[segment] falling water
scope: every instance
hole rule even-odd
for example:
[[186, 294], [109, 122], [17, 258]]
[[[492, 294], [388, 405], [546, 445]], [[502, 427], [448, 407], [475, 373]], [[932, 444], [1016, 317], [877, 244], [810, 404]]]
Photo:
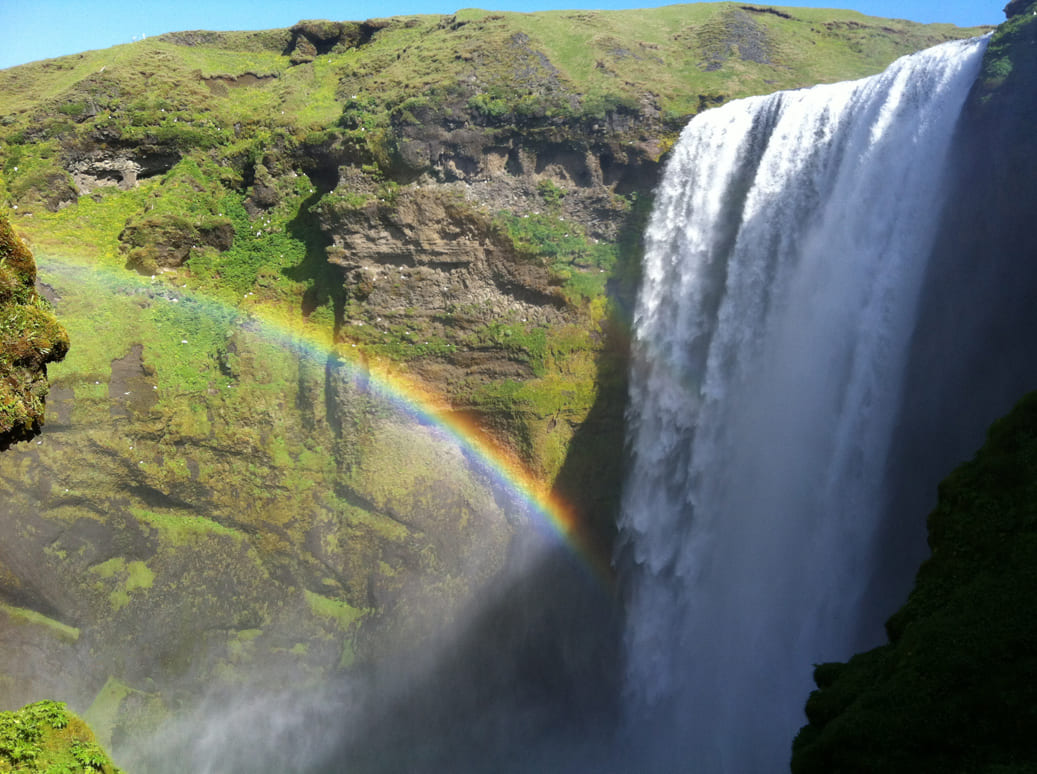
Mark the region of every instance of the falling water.
[[655, 753], [642, 770], [742, 774], [785, 771], [815, 662], [846, 658], [856, 646], [862, 598], [873, 562], [887, 459], [919, 290], [938, 215], [945, 158], [961, 107], [978, 70], [986, 39], [946, 44], [897, 61], [887, 71], [870, 79], [738, 101], [697, 116], [685, 129], [661, 185], [649, 230], [642, 291], [637, 310], [630, 439], [633, 457], [621, 525], [621, 557], [629, 591], [627, 690], [633, 733]]

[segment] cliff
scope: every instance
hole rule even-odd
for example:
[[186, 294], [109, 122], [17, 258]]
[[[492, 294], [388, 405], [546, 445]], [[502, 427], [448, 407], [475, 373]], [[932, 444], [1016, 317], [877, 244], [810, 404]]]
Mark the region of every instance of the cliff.
[[[48, 428], [40, 444], [9, 452], [0, 471], [0, 508], [9, 527], [0, 548], [0, 693], [11, 705], [49, 694], [67, 697], [117, 750], [209, 692], [294, 685], [303, 690], [386, 663], [430, 662], [445, 675], [490, 662], [489, 649], [508, 650], [510, 673], [479, 672], [482, 691], [511, 680], [532, 705], [595, 681], [571, 677], [577, 661], [605, 682], [617, 653], [613, 601], [580, 565], [537, 544], [544, 516], [530, 513], [526, 491], [562, 498], [582, 555], [606, 565], [621, 476], [626, 363], [625, 316], [637, 279], [641, 230], [664, 154], [691, 113], [733, 97], [874, 73], [902, 53], [975, 32], [836, 12], [720, 3], [639, 11], [497, 14], [484, 11], [351, 22], [304, 21], [291, 29], [242, 33], [190, 31], [0, 72], [1, 195], [33, 247], [76, 349], [54, 378]], [[558, 707], [594, 706], [594, 694], [558, 702]], [[476, 701], [462, 711], [483, 723]], [[459, 709], [435, 705], [424, 717]]]
[[31, 438], [39, 433], [44, 420], [44, 405], [48, 389], [46, 364], [62, 360], [67, 352], [69, 344], [67, 335], [50, 312], [48, 304], [40, 297], [35, 288], [36, 267], [31, 253], [14, 232], [7, 218], [0, 216], [0, 452], [15, 442]]

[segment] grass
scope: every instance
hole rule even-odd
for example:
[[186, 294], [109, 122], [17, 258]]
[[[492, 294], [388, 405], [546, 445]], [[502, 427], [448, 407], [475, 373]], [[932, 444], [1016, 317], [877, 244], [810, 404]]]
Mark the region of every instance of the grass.
[[[501, 211], [494, 221], [508, 236], [520, 253], [543, 260], [550, 267], [555, 279], [561, 283], [568, 299], [575, 305], [604, 296], [605, 284], [612, 273], [618, 258], [617, 245], [588, 238], [582, 225], [555, 214], [539, 213], [520, 216]], [[556, 191], [548, 190], [553, 200], [557, 195]]]
[[151, 569], [142, 561], [126, 562], [123, 557], [117, 556], [102, 563], [91, 567], [91, 571], [99, 577], [108, 581], [110, 586], [114, 586], [108, 595], [113, 611], [117, 612], [129, 603], [132, 591], [152, 588], [155, 576]]
[[[683, 117], [699, 110], [700, 95], [733, 96], [863, 75], [881, 69], [893, 57], [951, 37], [977, 33], [942, 25], [923, 26], [904, 21], [876, 19], [845, 11], [784, 9], [790, 18], [768, 13], [749, 13], [736, 3], [713, 3], [628, 11], [493, 13], [471, 9], [452, 16], [397, 17], [362, 47], [329, 53], [294, 67], [277, 46], [284, 33], [220, 34], [211, 37], [213, 45], [176, 45], [169, 36], [0, 71], [0, 115], [14, 117], [6, 136], [42, 127], [51, 137], [84, 135], [93, 127], [110, 126], [133, 137], [134, 127], [187, 148], [233, 143], [234, 124], [287, 127], [297, 135], [333, 125], [353, 96], [372, 101], [372, 118], [385, 129], [390, 113], [416, 97], [441, 106], [456, 97], [472, 101], [491, 119], [552, 116], [603, 117], [606, 109], [633, 109], [645, 95], [652, 95], [667, 114]], [[724, 43], [734, 26], [750, 24], [770, 43], [774, 61], [754, 62], [735, 57], [717, 71], [703, 69], [703, 51]], [[239, 76], [258, 76], [241, 85], [235, 85]]]
[[87, 774], [91, 772], [114, 774], [119, 771], [96, 742], [92, 733], [78, 717], [68, 711], [65, 704], [52, 701], [40, 701], [13, 712], [0, 712], [0, 771], [45, 772], [49, 774]]
[[[880, 71], [893, 57], [941, 42], [947, 36], [978, 34], [944, 25], [923, 26], [909, 22], [868, 17], [855, 12], [828, 9], [778, 8], [792, 18], [766, 13], [748, 14], [739, 3], [706, 3], [627, 11], [555, 11], [532, 14], [503, 14], [504, 21], [530, 36], [580, 94], [636, 101], [645, 91], [658, 97], [664, 111], [674, 115], [688, 115], [699, 110], [699, 95], [745, 96], [808, 83], [834, 82]], [[701, 50], [709, 45], [709, 35], [724, 38], [735, 20], [748, 19], [774, 44], [773, 63], [731, 62], [735, 70], [704, 71]]]
[[0, 602], [0, 612], [4, 613], [10, 621], [18, 622], [45, 627], [52, 631], [61, 639], [67, 642], [73, 643], [77, 641], [80, 635], [80, 630], [27, 608], [17, 607]]

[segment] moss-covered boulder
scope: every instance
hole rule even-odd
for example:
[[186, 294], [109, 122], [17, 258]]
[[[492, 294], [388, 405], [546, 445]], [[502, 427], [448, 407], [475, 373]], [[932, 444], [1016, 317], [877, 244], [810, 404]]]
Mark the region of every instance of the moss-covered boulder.
[[0, 216], [0, 450], [7, 448], [13, 442], [30, 438], [39, 432], [44, 420], [44, 401], [48, 391], [46, 364], [63, 358], [69, 347], [68, 336], [50, 312], [48, 305], [35, 290], [36, 267], [31, 253], [14, 232], [6, 216]]

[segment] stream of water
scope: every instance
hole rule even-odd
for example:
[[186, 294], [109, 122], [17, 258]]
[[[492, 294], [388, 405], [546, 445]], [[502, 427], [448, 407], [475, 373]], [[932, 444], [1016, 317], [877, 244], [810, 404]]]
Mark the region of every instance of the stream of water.
[[685, 130], [666, 170], [646, 238], [645, 275], [636, 313], [629, 438], [634, 462], [626, 484], [619, 558], [628, 600], [626, 703], [631, 736], [644, 741], [644, 771], [746, 774], [787, 770], [789, 751], [811, 683], [812, 664], [844, 658], [869, 643], [858, 639], [860, 606], [878, 550], [874, 535], [881, 516], [887, 459], [920, 289], [938, 220], [946, 156], [963, 102], [977, 74], [986, 40], [948, 43], [899, 60], [874, 78], [738, 101], [696, 116]]

